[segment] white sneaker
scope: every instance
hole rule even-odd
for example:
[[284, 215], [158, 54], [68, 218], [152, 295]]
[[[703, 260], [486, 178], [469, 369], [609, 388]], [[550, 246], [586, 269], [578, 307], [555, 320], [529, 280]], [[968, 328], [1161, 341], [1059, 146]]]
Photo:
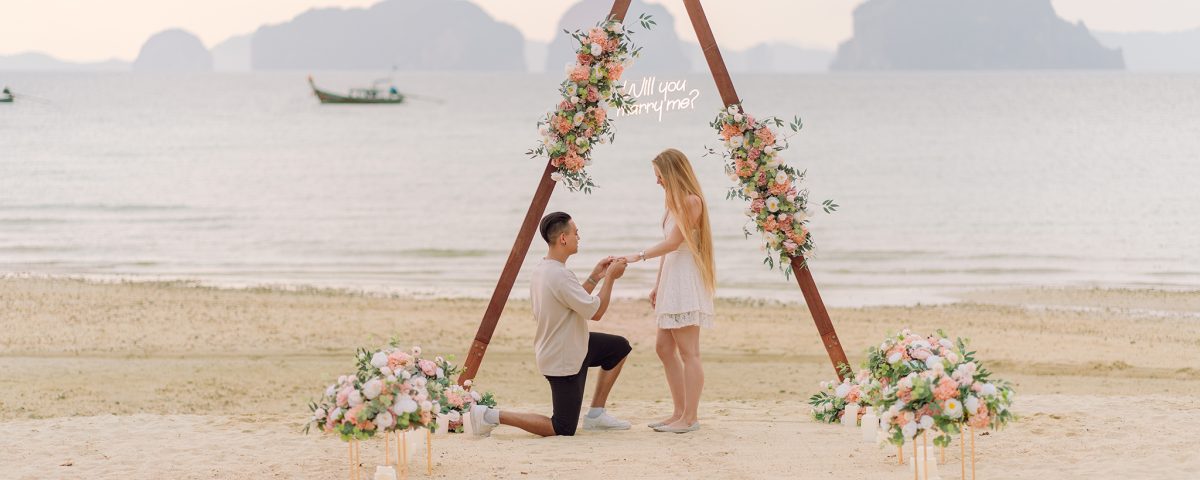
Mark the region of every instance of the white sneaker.
[[606, 413], [602, 414], [594, 418], [584, 415], [583, 426], [584, 430], [628, 430], [632, 426], [628, 421], [621, 420]]
[[492, 430], [497, 426], [484, 421], [484, 415], [488, 407], [481, 405], [473, 405], [469, 413], [470, 429], [474, 435], [482, 437], [489, 437]]

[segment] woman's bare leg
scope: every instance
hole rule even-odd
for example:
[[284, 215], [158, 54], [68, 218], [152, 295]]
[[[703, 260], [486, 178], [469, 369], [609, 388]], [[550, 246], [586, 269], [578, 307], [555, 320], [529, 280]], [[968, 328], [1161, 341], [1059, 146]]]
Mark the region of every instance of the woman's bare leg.
[[691, 326], [671, 330], [683, 365], [684, 389], [684, 411], [682, 417], [669, 426], [673, 428], [682, 428], [690, 426], [697, 421], [699, 400], [703, 389], [704, 377], [699, 349], [700, 345], [700, 326]]
[[675, 340], [670, 330], [658, 328], [656, 342], [656, 351], [663, 364], [665, 376], [669, 387], [673, 403], [673, 413], [669, 417], [662, 419], [660, 423], [669, 424], [677, 421], [683, 417], [685, 400], [684, 367], [679, 357]]

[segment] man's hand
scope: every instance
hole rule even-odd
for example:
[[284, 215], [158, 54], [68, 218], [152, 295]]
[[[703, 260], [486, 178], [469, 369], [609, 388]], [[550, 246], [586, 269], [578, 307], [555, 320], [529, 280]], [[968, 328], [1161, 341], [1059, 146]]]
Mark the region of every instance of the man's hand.
[[608, 267], [605, 275], [610, 281], [613, 280], [619, 279], [623, 274], [627, 265], [626, 260], [619, 258], [611, 262]]
[[607, 257], [605, 257], [598, 262], [593, 270], [589, 276], [589, 278], [598, 279], [605, 275], [607, 269], [614, 259], [611, 255]]

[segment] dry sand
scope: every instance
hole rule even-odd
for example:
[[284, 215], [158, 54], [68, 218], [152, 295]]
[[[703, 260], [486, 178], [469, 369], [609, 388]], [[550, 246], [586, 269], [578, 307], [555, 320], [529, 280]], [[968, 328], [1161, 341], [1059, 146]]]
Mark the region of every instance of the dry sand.
[[[350, 370], [355, 346], [377, 346], [395, 334], [432, 352], [462, 355], [472, 338], [485, 301], [371, 297], [335, 291], [222, 290], [177, 283], [98, 284], [74, 280], [0, 279], [0, 479], [87, 478], [346, 478], [346, 445], [332, 438], [299, 433], [306, 401], [340, 373]], [[1019, 423], [976, 440], [979, 478], [1200, 478], [1200, 327], [1200, 292], [1037, 289], [972, 294], [961, 303], [941, 306], [835, 309], [830, 312], [854, 363], [888, 331], [906, 326], [970, 337], [982, 360], [1017, 387]], [[905, 479], [907, 470], [896, 465], [896, 449], [861, 443], [856, 431], [811, 422], [804, 401], [833, 372], [804, 306], [760, 301], [718, 301], [718, 327], [703, 336], [707, 378], [699, 432], [686, 435], [657, 434], [640, 425], [669, 409], [668, 395], [653, 347], [654, 329], [646, 301], [620, 301], [594, 329], [628, 336], [636, 348], [613, 394], [610, 410], [636, 423], [629, 432], [581, 433], [578, 437], [543, 439], [503, 426], [485, 440], [453, 436], [434, 442], [435, 478], [780, 478]], [[503, 407], [549, 413], [549, 389], [534, 369], [531, 347], [534, 326], [526, 301], [509, 304], [477, 380], [481, 388], [495, 392]], [[948, 450], [942, 478], [959, 478], [958, 444]], [[365, 446], [362, 460], [373, 465], [383, 459], [381, 440]]]

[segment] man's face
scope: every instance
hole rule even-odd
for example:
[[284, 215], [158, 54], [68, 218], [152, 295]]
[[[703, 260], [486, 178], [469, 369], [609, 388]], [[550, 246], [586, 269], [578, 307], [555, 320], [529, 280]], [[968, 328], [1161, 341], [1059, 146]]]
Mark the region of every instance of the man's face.
[[560, 235], [560, 244], [564, 246], [569, 254], [574, 254], [578, 252], [579, 239], [579, 231], [574, 221], [570, 220], [566, 231]]

